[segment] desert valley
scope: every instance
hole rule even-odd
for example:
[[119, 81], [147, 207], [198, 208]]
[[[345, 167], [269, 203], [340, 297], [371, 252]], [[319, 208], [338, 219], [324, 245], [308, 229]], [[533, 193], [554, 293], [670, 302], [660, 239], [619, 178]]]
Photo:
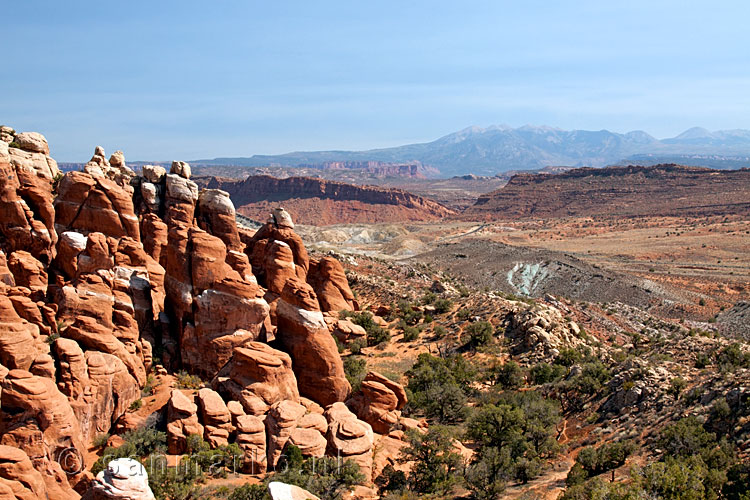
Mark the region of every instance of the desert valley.
[[307, 499], [512, 498], [535, 499], [744, 499], [750, 494], [750, 169], [712, 169], [674, 164], [596, 168], [549, 168], [530, 173], [438, 177], [428, 164], [385, 162], [261, 167], [176, 161], [164, 165], [127, 162], [121, 150], [108, 157], [99, 146], [88, 163], [58, 165], [44, 135], [3, 126], [0, 147], [0, 499]]

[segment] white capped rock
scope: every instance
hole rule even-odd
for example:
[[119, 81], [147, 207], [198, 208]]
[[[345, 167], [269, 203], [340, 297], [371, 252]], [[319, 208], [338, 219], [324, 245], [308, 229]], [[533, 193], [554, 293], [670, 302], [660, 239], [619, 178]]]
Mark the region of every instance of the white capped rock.
[[110, 461], [106, 469], [100, 472], [93, 481], [91, 488], [84, 498], [92, 500], [102, 500], [106, 499], [119, 500], [153, 500], [155, 497], [148, 484], [148, 476], [144, 467], [138, 461], [131, 458], [121, 458]]

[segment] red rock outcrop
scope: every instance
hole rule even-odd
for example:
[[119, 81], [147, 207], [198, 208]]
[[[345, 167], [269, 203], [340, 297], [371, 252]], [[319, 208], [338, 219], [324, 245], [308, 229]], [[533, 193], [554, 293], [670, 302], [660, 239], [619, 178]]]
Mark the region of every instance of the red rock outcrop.
[[50, 498], [43, 477], [33, 466], [29, 458], [22, 450], [10, 446], [0, 445], [0, 499], [35, 500], [43, 498]]
[[262, 474], [266, 472], [267, 468], [267, 454], [266, 445], [267, 441], [265, 423], [261, 418], [253, 415], [239, 415], [236, 421], [236, 442], [243, 451], [243, 455], [242, 468], [243, 472], [251, 474]]
[[370, 482], [372, 473], [374, 434], [370, 425], [366, 422], [360, 420], [342, 403], [335, 403], [326, 409], [325, 416], [329, 424], [327, 436], [329, 452], [343, 459], [350, 459], [359, 465], [361, 471]]
[[192, 398], [187, 397], [183, 392], [178, 389], [173, 389], [171, 395], [168, 406], [167, 421], [167, 438], [168, 452], [171, 454], [183, 454], [187, 452], [187, 439], [190, 434], [204, 436], [204, 429], [197, 418], [198, 407], [195, 403]]
[[269, 469], [274, 470], [290, 437], [296, 428], [299, 420], [305, 415], [306, 410], [304, 406], [293, 401], [287, 400], [283, 400], [272, 405], [265, 419], [266, 431], [268, 438], [268, 446], [267, 450], [268, 464]]
[[307, 177], [292, 177], [281, 179], [265, 175], [257, 175], [241, 180], [218, 178], [195, 179], [204, 187], [220, 189], [229, 193], [239, 213], [248, 217], [262, 221], [271, 210], [279, 205], [283, 205], [297, 222], [305, 224], [322, 225], [341, 223], [361, 223], [423, 221], [438, 220], [453, 214], [452, 210], [436, 202], [399, 189], [388, 189], [371, 186], [363, 186]]
[[[145, 166], [141, 177], [126, 165], [124, 154], [118, 150], [108, 159], [100, 146], [82, 171], [61, 176], [42, 135], [18, 134], [4, 126], [0, 131], [0, 351], [0, 494], [17, 498], [79, 498], [70, 485], [83, 492], [92, 476], [84, 471], [86, 445], [99, 435], [122, 431], [143, 417], [126, 411], [140, 397], [158, 347], [163, 365], [212, 377], [212, 389], [202, 387], [195, 396], [173, 389], [167, 404], [168, 452], [186, 453], [189, 434], [201, 435], [213, 448], [235, 441], [243, 451], [242, 471], [257, 474], [276, 466], [285, 446], [293, 443], [308, 457], [342, 452], [367, 466], [368, 425], [350, 414], [326, 420], [322, 406], [346, 400], [350, 390], [337, 349], [322, 312], [357, 308], [341, 266], [331, 257], [311, 262], [288, 212], [276, 207], [267, 224], [254, 234], [237, 229], [234, 207], [227, 193], [216, 189], [199, 192], [186, 163], [174, 162], [168, 174], [163, 167]], [[95, 478], [86, 498], [149, 497], [148, 489], [108, 470]], [[391, 411], [391, 400], [364, 391], [368, 407]], [[277, 332], [285, 353], [267, 345]], [[346, 336], [357, 337], [352, 324]], [[9, 140], [21, 148], [8, 148]]]
[[219, 394], [211, 389], [207, 388], [203, 388], [198, 391], [197, 399], [202, 421], [204, 425], [204, 436], [207, 442], [214, 448], [228, 444], [229, 435], [233, 430], [231, 414], [225, 403]]
[[54, 258], [57, 236], [54, 225], [55, 220], [53, 204], [52, 185], [59, 172], [57, 165], [52, 159], [42, 153], [25, 151], [15, 148], [9, 148], [5, 141], [0, 141], [0, 233], [2, 237], [0, 247], [8, 254], [16, 250], [25, 250], [38, 257], [44, 263], [48, 263]]
[[245, 412], [251, 415], [264, 415], [270, 406], [282, 400], [288, 400], [299, 403], [299, 396], [296, 378], [292, 369], [292, 361], [288, 354], [274, 349], [268, 345], [260, 342], [249, 342], [241, 347], [235, 347], [231, 360], [225, 365], [212, 382], [214, 389], [228, 396], [228, 399], [240, 402]]
[[285, 348], [291, 355], [300, 393], [324, 406], [346, 399], [351, 389], [350, 385], [346, 378], [341, 358], [334, 340], [329, 331], [321, 311], [319, 310], [317, 298], [311, 286], [298, 279], [290, 279], [284, 286], [277, 308], [277, 334]]
[[[481, 196], [460, 216], [465, 219], [497, 219], [556, 218], [574, 216], [700, 216], [750, 213], [750, 169], [732, 170], [713, 170], [708, 168], [663, 164], [664, 165], [596, 168], [580, 168], [552, 175], [523, 173], [513, 176], [504, 187]], [[538, 196], [541, 191], [546, 196]]]
[[132, 187], [118, 185], [113, 181], [103, 177], [96, 177], [83, 172], [70, 172], [61, 179], [58, 191], [58, 196], [55, 201], [55, 223], [62, 230], [77, 230], [84, 233], [98, 232], [117, 238], [128, 236], [140, 242], [139, 220], [135, 215], [132, 197]]
[[[41, 471], [48, 490], [70, 491], [70, 487], [65, 473], [74, 476], [83, 471], [85, 447], [78, 422], [66, 397], [58, 391], [53, 379], [47, 377], [34, 375], [24, 370], [11, 370], [2, 381], [2, 391], [0, 398], [0, 444], [19, 448], [30, 458], [36, 469]], [[71, 491], [69, 496], [75, 496]]]
[[339, 261], [333, 257], [327, 256], [317, 260], [311, 260], [307, 279], [308, 283], [312, 286], [317, 295], [321, 310], [325, 312], [331, 311], [352, 310], [358, 309], [358, 305], [350, 288], [343, 267]]
[[370, 424], [374, 431], [381, 434], [387, 434], [399, 421], [401, 414], [400, 410], [407, 404], [407, 397], [403, 386], [375, 372], [370, 371], [365, 377], [358, 392], [347, 401], [347, 406], [362, 420]]

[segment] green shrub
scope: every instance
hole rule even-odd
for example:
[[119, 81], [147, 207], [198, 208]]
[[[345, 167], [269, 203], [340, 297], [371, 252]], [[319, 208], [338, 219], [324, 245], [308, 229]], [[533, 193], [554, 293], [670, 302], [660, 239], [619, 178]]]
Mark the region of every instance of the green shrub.
[[350, 342], [348, 346], [351, 353], [357, 355], [361, 353], [363, 347], [367, 347], [366, 346], [367, 343], [365, 339], [357, 339], [357, 340]]
[[131, 403], [128, 410], [133, 412], [138, 410], [142, 407], [143, 403], [142, 399], [137, 399]]
[[471, 317], [472, 313], [470, 310], [466, 309], [460, 309], [457, 313], [456, 315], [458, 319], [463, 321], [467, 320]]
[[423, 305], [433, 304], [437, 299], [437, 295], [432, 292], [428, 292], [422, 297], [421, 301]]
[[434, 335], [437, 339], [441, 339], [445, 337], [447, 335], [447, 331], [443, 326], [439, 325], [438, 325], [434, 327], [433, 331]]
[[330, 457], [303, 459], [300, 450], [295, 446], [289, 445], [285, 448], [284, 457], [290, 461], [277, 472], [269, 478], [273, 481], [279, 481], [298, 486], [305, 489], [324, 500], [337, 500], [342, 498], [343, 494], [355, 485], [363, 483], [365, 478], [357, 464], [351, 460], [343, 460]]
[[680, 398], [678, 397], [687, 386], [687, 381], [681, 377], [675, 377], [670, 380], [670, 386], [667, 392], [676, 398]]
[[504, 488], [507, 481], [514, 479], [525, 483], [540, 474], [543, 459], [553, 456], [558, 449], [554, 434], [559, 418], [559, 408], [555, 403], [545, 399], [537, 392], [522, 392], [504, 393], [498, 396], [495, 402], [485, 404], [476, 410], [467, 424], [467, 437], [475, 441], [478, 448], [474, 459], [466, 471], [466, 479], [469, 487], [478, 498], [492, 498], [497, 496]]
[[399, 310], [399, 317], [408, 325], [415, 325], [420, 322], [423, 316], [423, 312], [409, 302], [405, 300], [400, 300], [397, 305]]
[[477, 372], [462, 356], [457, 355], [444, 358], [433, 356], [427, 353], [423, 353], [418, 356], [417, 361], [406, 374], [409, 379], [407, 389], [410, 395], [408, 407], [410, 411], [420, 410], [429, 418], [434, 418], [443, 423], [453, 423], [463, 419], [467, 410], [465, 406], [467, 395], [472, 391], [471, 384], [476, 380]]
[[538, 385], [555, 382], [563, 378], [566, 373], [566, 369], [562, 365], [556, 364], [551, 364], [542, 362], [535, 365], [531, 368], [530, 373], [531, 379], [533, 383]]
[[718, 352], [716, 356], [716, 363], [721, 366], [727, 368], [732, 369], [741, 367], [746, 368], [750, 368], [750, 354], [742, 352], [740, 343], [736, 342], [725, 347]]
[[437, 425], [430, 427], [429, 431], [424, 434], [414, 430], [408, 431], [409, 445], [402, 450], [402, 462], [414, 462], [407, 477], [407, 481], [410, 489], [415, 492], [431, 494], [436, 493], [444, 494], [450, 491], [456, 484], [460, 476], [458, 472], [462, 464], [461, 456], [453, 451], [452, 436], [448, 428]]
[[580, 363], [583, 359], [582, 354], [577, 350], [570, 348], [565, 348], [560, 350], [560, 352], [554, 361], [554, 364], [563, 365], [561, 366], [569, 367], [575, 364]]
[[504, 389], [516, 389], [524, 385], [525, 381], [524, 373], [520, 366], [515, 361], [509, 361], [495, 368], [495, 381], [497, 385]]
[[439, 299], [434, 302], [435, 311], [439, 314], [443, 314], [447, 313], [451, 311], [453, 307], [453, 302], [449, 299]]
[[470, 335], [470, 342], [475, 347], [483, 346], [491, 342], [493, 335], [493, 326], [488, 322], [483, 320], [471, 324], [466, 328], [466, 332]]
[[95, 448], [103, 448], [107, 443], [110, 437], [110, 433], [104, 433], [96, 435], [92, 441], [92, 446]]
[[385, 329], [379, 326], [373, 319], [373, 315], [365, 310], [361, 312], [349, 312], [347, 315], [351, 320], [354, 323], [364, 328], [367, 334], [367, 346], [374, 346], [390, 340], [390, 333]]
[[366, 360], [360, 356], [347, 356], [343, 361], [346, 377], [352, 387], [352, 391], [355, 392], [360, 388], [361, 383], [367, 372]]
[[407, 324], [402, 324], [401, 327], [403, 331], [403, 340], [406, 342], [411, 342], [417, 340], [419, 337], [420, 329], [416, 327], [405, 325]]
[[271, 500], [271, 497], [266, 485], [260, 484], [244, 484], [234, 489], [227, 498], [227, 500]]
[[176, 375], [176, 382], [175, 387], [181, 389], [192, 390], [201, 389], [204, 385], [203, 381], [196, 375], [190, 374], [183, 370], [184, 371], [179, 371]]

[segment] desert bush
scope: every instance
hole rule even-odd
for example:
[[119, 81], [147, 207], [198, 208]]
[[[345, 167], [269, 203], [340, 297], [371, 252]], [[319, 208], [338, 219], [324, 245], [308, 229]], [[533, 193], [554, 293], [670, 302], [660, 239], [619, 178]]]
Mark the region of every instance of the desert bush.
[[374, 321], [371, 313], [364, 311], [360, 312], [350, 312], [346, 315], [350, 318], [352, 322], [364, 328], [366, 332], [367, 346], [374, 346], [390, 340], [390, 333], [385, 329], [381, 327]]
[[451, 311], [453, 307], [453, 302], [449, 299], [439, 299], [434, 302], [435, 311], [439, 314], [443, 314], [447, 313]]
[[434, 327], [433, 332], [435, 337], [439, 339], [443, 338], [447, 335], [447, 331], [443, 326], [439, 325], [438, 325]]
[[462, 420], [465, 416], [467, 395], [472, 392], [471, 385], [476, 379], [477, 371], [462, 356], [458, 355], [442, 358], [423, 353], [418, 356], [417, 361], [406, 374], [409, 379], [407, 387], [410, 396], [408, 407], [409, 411], [421, 411], [429, 418], [434, 418], [443, 423], [452, 423]]
[[456, 313], [456, 317], [460, 320], [464, 321], [469, 319], [471, 317], [472, 313], [470, 310], [466, 309], [461, 309]]
[[176, 382], [175, 386], [180, 389], [194, 390], [202, 388], [204, 384], [202, 380], [196, 375], [190, 374], [183, 370], [176, 373]]
[[575, 364], [579, 363], [583, 360], [583, 356], [578, 350], [571, 348], [563, 348], [558, 355], [553, 362], [558, 365], [569, 367]]
[[515, 361], [508, 361], [505, 363], [497, 366], [493, 368], [494, 376], [494, 382], [500, 387], [504, 389], [516, 389], [524, 385], [525, 381], [524, 373], [520, 366]]
[[493, 335], [493, 327], [489, 322], [482, 320], [471, 324], [466, 327], [466, 331], [469, 335], [471, 344], [475, 347], [483, 346], [491, 342]]
[[542, 362], [533, 366], [530, 371], [530, 376], [533, 383], [538, 385], [559, 381], [566, 373], [566, 369], [562, 365], [556, 364], [551, 364]]
[[364, 482], [365, 478], [357, 464], [350, 460], [343, 460], [330, 457], [303, 459], [301, 453], [298, 448], [289, 444], [285, 449], [284, 455], [290, 460], [281, 471], [272, 475], [269, 479], [295, 485], [305, 489], [324, 500], [338, 500], [342, 498], [344, 493], [356, 485]]
[[406, 300], [400, 300], [397, 304], [400, 319], [408, 325], [415, 325], [420, 322], [423, 316], [422, 311]]
[[687, 381], [681, 377], [675, 377], [670, 380], [670, 386], [667, 392], [672, 395], [677, 399], [687, 386]]
[[360, 388], [361, 383], [367, 372], [366, 360], [360, 356], [347, 356], [343, 361], [346, 377], [352, 387], [352, 391], [355, 392]]
[[444, 494], [450, 491], [459, 481], [462, 462], [461, 456], [453, 451], [452, 435], [448, 428], [437, 425], [430, 427], [429, 431], [424, 434], [414, 430], [408, 432], [409, 445], [403, 449], [401, 461], [414, 463], [407, 477], [407, 484], [412, 491], [429, 494]]
[[523, 482], [527, 482], [537, 476], [541, 471], [543, 460], [554, 455], [559, 450], [553, 433], [559, 420], [559, 408], [557, 404], [542, 397], [538, 392], [530, 392], [505, 393], [498, 395], [493, 402], [488, 402], [475, 411], [467, 425], [467, 437], [477, 443], [478, 449], [474, 459], [467, 468], [465, 476], [468, 486], [478, 498], [493, 498], [503, 490], [507, 482], [513, 479]]

